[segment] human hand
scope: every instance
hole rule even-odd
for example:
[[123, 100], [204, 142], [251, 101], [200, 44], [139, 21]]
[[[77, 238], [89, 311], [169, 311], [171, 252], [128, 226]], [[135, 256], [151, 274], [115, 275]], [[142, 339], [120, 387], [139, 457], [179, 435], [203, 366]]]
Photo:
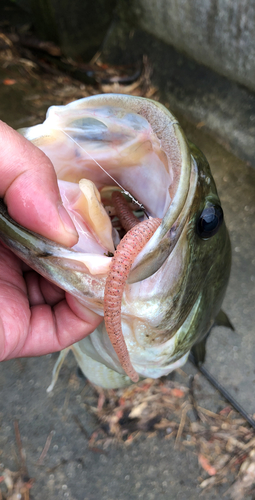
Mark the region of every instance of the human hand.
[[[9, 359], [16, 357], [37, 356], [60, 350], [80, 340], [92, 332], [103, 319], [82, 305], [73, 297], [39, 275], [25, 264], [0, 242], [0, 360]], [[54, 169], [50, 161], [45, 154], [18, 133], [0, 121], [0, 198], [3, 198], [11, 217], [25, 227], [66, 246], [72, 246], [77, 242], [78, 238], [75, 228], [61, 201]]]

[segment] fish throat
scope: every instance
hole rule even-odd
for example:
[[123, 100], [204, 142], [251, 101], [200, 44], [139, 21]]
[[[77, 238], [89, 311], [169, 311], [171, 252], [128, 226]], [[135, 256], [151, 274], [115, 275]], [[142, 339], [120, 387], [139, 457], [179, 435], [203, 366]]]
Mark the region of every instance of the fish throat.
[[127, 232], [120, 242], [112, 259], [109, 272], [106, 281], [104, 299], [104, 314], [106, 330], [112, 345], [125, 372], [133, 382], [138, 382], [139, 376], [132, 365], [129, 354], [122, 331], [121, 322], [121, 304], [125, 286], [131, 267], [136, 257], [152, 236], [161, 223], [161, 219], [157, 218], [153, 218], [140, 222], [133, 213], [125, 199], [120, 192], [115, 191], [112, 196], [112, 203], [122, 226]]

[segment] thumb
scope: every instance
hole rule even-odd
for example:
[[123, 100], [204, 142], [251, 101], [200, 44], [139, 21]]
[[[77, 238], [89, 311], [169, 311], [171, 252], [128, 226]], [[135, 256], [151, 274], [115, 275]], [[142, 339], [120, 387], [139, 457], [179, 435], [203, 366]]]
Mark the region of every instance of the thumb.
[[0, 121], [0, 176], [1, 180], [0, 189], [0, 197], [3, 198], [7, 206], [10, 216], [23, 226], [59, 243], [69, 246], [73, 246], [77, 242], [78, 238], [77, 233], [73, 224], [61, 201], [55, 172], [52, 164], [48, 157], [40, 150], [17, 132], [4, 123]]

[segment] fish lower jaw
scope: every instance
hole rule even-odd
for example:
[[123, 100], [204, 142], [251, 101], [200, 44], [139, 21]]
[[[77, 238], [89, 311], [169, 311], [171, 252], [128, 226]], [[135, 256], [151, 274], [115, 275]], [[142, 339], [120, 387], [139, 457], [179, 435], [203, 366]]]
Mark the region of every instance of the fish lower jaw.
[[156, 379], [165, 376], [184, 365], [187, 361], [189, 355], [189, 351], [182, 356], [182, 357], [175, 361], [171, 362], [166, 366], [159, 366], [158, 368], [154, 362], [151, 367], [149, 365], [144, 368], [143, 370], [140, 365], [139, 370], [136, 366], [134, 362], [134, 366], [137, 370], [137, 371], [142, 378], [151, 378]]

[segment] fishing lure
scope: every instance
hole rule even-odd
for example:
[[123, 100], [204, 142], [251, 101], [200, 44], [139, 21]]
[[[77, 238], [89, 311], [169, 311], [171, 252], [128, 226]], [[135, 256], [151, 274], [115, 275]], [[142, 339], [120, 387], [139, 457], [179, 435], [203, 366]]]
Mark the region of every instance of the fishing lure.
[[104, 315], [106, 328], [109, 338], [118, 357], [122, 367], [133, 382], [138, 382], [139, 376], [132, 366], [129, 355], [123, 335], [121, 325], [121, 303], [125, 285], [130, 270], [135, 258], [152, 236], [161, 223], [161, 219], [157, 218], [150, 218], [140, 223], [128, 206], [129, 205], [119, 192], [114, 192], [112, 196], [112, 201], [122, 226], [128, 231], [119, 244], [112, 260], [106, 282], [104, 298]]

